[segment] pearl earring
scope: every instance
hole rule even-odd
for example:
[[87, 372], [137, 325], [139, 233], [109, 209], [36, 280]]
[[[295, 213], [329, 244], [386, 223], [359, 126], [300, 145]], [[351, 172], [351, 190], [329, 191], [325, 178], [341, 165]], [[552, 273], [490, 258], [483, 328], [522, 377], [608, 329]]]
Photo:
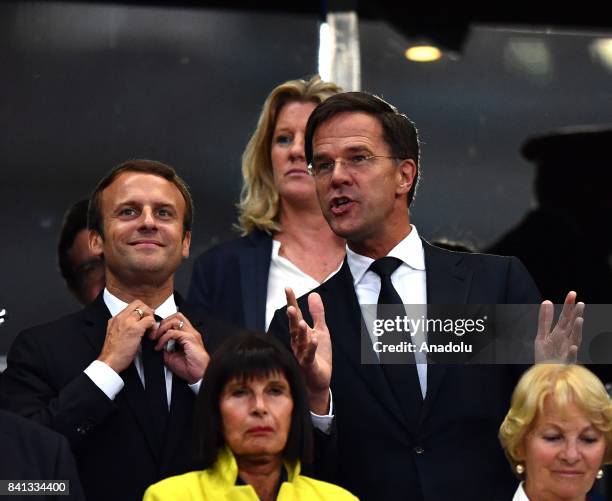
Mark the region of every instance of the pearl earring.
[[525, 469], [524, 465], [519, 463], [515, 467], [516, 472], [518, 475], [522, 475], [524, 473]]
[[604, 475], [604, 473], [603, 469], [599, 469], [596, 475], [597, 480], [598, 479], [602, 479]]

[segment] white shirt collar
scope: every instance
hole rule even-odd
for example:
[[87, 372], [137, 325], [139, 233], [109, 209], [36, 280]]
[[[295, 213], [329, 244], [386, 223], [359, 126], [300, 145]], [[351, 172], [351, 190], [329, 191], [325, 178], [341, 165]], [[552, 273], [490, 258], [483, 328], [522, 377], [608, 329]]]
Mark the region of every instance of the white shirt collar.
[[[103, 299], [110, 313], [114, 317], [126, 308], [128, 304], [116, 297], [105, 288], [103, 295]], [[175, 301], [173, 293], [155, 310], [155, 314], [163, 319], [177, 312], [178, 310]]]
[[[400, 259], [403, 263], [412, 268], [418, 270], [425, 270], [425, 264], [423, 246], [415, 226], [411, 225], [412, 229], [409, 234], [396, 245], [387, 255]], [[347, 247], [347, 261], [354, 280], [354, 284], [358, 284], [368, 270], [371, 264], [374, 260], [372, 258], [358, 254]]]
[[524, 482], [521, 482], [518, 487], [516, 491], [512, 500], [513, 501], [530, 501], [524, 489]]

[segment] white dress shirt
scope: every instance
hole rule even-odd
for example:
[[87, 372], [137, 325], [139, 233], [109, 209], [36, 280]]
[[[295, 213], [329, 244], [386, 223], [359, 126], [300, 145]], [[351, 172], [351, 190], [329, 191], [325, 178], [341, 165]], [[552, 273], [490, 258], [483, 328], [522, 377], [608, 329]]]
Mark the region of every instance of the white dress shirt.
[[[285, 293], [284, 288], [289, 286], [298, 298], [317, 287], [321, 284], [312, 277], [301, 270], [288, 259], [278, 254], [282, 244], [276, 240], [272, 240], [272, 251], [268, 279], [268, 283], [266, 301], [266, 311], [265, 324], [266, 332], [276, 311], [287, 304]], [[342, 265], [342, 262], [339, 267], [324, 279], [323, 283], [338, 272]]]
[[512, 501], [530, 501], [524, 489], [524, 482], [521, 482], [518, 487], [513, 497]]
[[[265, 325], [267, 330], [277, 309], [287, 306], [286, 296], [284, 291], [285, 287], [291, 287], [296, 297], [300, 297], [319, 286], [319, 282], [301, 270], [288, 259], [278, 254], [282, 245], [278, 240], [273, 240], [267, 292]], [[328, 415], [318, 415], [311, 411], [311, 417], [313, 426], [323, 432], [329, 434], [333, 421], [333, 397], [330, 389], [330, 407]], [[343, 263], [340, 263], [339, 267], [324, 279], [324, 283], [339, 271]]]
[[[103, 362], [95, 359], [84, 371], [87, 376], [106, 394], [109, 399], [114, 400], [116, 396], [123, 388], [125, 383], [121, 377], [109, 366]], [[112, 294], [105, 287], [103, 295], [104, 301], [112, 317], [116, 316], [129, 305]], [[178, 311], [173, 293], [153, 312], [158, 316], [164, 319]], [[134, 359], [134, 364], [143, 386], [145, 385], [144, 374], [142, 362], [141, 348], [140, 345]], [[170, 406], [171, 400], [173, 373], [166, 367], [164, 367], [168, 407]], [[196, 395], [198, 393], [202, 380], [189, 385]]]
[[[405, 305], [412, 305], [408, 315], [419, 317], [426, 314], [427, 295], [426, 290], [426, 276], [424, 254], [422, 242], [415, 227], [411, 225], [411, 232], [389, 252], [388, 256], [400, 259], [403, 263], [391, 274], [391, 282]], [[380, 276], [369, 269], [374, 259], [355, 253], [347, 247], [347, 261], [353, 277], [355, 291], [367, 326], [371, 326], [372, 322], [367, 320], [376, 312], [375, 307], [367, 307], [367, 305], [377, 305], [381, 284]], [[416, 351], [415, 357], [420, 385], [423, 399], [426, 395], [427, 383], [427, 369], [426, 354]], [[426, 339], [426, 332], [414, 332], [413, 343], [418, 346]], [[371, 332], [370, 336], [374, 342], [375, 336]]]

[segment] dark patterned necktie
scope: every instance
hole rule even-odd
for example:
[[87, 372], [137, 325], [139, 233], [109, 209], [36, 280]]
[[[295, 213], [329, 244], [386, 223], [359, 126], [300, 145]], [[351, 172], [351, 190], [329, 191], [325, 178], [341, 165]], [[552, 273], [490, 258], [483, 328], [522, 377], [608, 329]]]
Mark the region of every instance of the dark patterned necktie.
[[[392, 392], [403, 411], [408, 416], [418, 413], [422, 404], [422, 396], [413, 353], [379, 353], [381, 366]], [[394, 320], [398, 316], [403, 318], [406, 314], [402, 299], [393, 285], [390, 275], [403, 263], [400, 259], [387, 256], [373, 262], [369, 269], [379, 275], [381, 280], [381, 286], [378, 299], [377, 316], [378, 320]], [[411, 342], [410, 332], [395, 331], [385, 333], [382, 340], [385, 345]]]
[[[145, 392], [151, 413], [151, 418], [160, 437], [163, 437], [168, 416], [168, 406], [163, 358], [163, 351], [155, 351], [154, 347], [157, 342], [150, 339], [146, 332], [142, 339], [142, 357]], [[159, 323], [162, 319], [156, 315], [155, 320]]]

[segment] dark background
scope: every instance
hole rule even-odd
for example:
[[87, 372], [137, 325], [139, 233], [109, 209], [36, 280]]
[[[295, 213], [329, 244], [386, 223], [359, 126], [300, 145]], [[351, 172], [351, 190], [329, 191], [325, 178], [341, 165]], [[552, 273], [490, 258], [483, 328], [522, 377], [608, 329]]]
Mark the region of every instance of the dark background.
[[[0, 309], [6, 308], [6, 322], [0, 326], [0, 354], [5, 353], [18, 331], [79, 308], [67, 291], [57, 269], [55, 247], [63, 213], [71, 203], [87, 196], [99, 178], [113, 166], [129, 158], [152, 158], [174, 165], [192, 188], [197, 209], [191, 257], [178, 273], [177, 289], [186, 292], [192, 259], [211, 245], [235, 235], [231, 228], [241, 183], [240, 156], [268, 92], [284, 80], [316, 74], [320, 8], [297, 4], [287, 12], [274, 7], [246, 11], [241, 2], [141, 3], [7, 2], [0, 4], [0, 202], [1, 206]], [[599, 35], [612, 37], [604, 17], [570, 18], [542, 13], [512, 17], [437, 11], [434, 16], [405, 11], [383, 18], [384, 4], [363, 2], [360, 22], [362, 89], [382, 95], [415, 120], [423, 139], [422, 181], [411, 216], [424, 237], [460, 239], [482, 249], [515, 224], [532, 205], [533, 166], [521, 158], [518, 150], [525, 137], [564, 125], [612, 122], [612, 71], [594, 56], [590, 45]], [[419, 29], [430, 26], [436, 33], [462, 32], [455, 57], [429, 64], [410, 63], [402, 56], [408, 41]]]

